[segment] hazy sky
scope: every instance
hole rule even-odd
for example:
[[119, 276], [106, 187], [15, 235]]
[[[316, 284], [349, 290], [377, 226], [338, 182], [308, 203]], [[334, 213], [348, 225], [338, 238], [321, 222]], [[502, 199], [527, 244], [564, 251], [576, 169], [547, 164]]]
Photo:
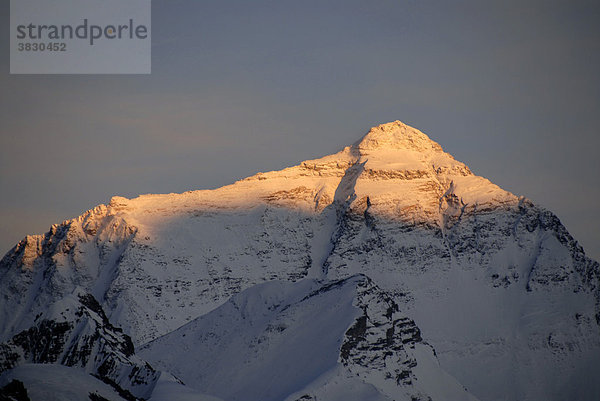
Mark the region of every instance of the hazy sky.
[[600, 2], [589, 1], [261, 1], [152, 0], [152, 75], [9, 76], [8, 38], [9, 1], [1, 0], [0, 74], [0, 254], [6, 251], [26, 234], [46, 232], [50, 225], [75, 216], [115, 195], [130, 197], [143, 193], [178, 192], [222, 186], [259, 171], [275, 170], [336, 151], [358, 139], [373, 125], [398, 119], [423, 131], [472, 170], [517, 195], [523, 195], [554, 211], [590, 256], [600, 259], [600, 161], [598, 156], [600, 117]]

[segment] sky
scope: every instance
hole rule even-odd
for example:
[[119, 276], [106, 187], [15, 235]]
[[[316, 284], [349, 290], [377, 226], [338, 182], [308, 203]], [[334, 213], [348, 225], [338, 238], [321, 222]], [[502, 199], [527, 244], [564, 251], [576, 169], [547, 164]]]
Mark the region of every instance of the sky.
[[0, 2], [0, 104], [0, 253], [4, 253], [26, 235], [46, 232], [50, 225], [78, 215], [116, 195], [131, 197], [146, 193], [164, 193], [220, 187], [260, 171], [276, 170], [335, 152], [361, 137], [374, 125], [398, 119], [421, 130], [473, 171], [517, 195], [522, 195], [553, 211], [592, 258], [600, 259], [600, 161], [598, 154], [600, 142], [600, 4], [596, 1], [385, 1], [309, 1], [152, 0], [152, 75], [9, 75], [9, 1]]

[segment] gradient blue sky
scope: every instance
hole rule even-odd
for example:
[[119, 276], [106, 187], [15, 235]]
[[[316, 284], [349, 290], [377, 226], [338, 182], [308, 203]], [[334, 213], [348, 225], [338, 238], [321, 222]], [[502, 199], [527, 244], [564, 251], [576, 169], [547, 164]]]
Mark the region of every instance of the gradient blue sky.
[[8, 39], [9, 1], [1, 0], [0, 51], [0, 254], [6, 251], [24, 235], [45, 232], [51, 224], [77, 215], [115, 195], [130, 197], [143, 193], [160, 193], [219, 187], [259, 171], [275, 170], [333, 152], [355, 141], [373, 125], [398, 119], [419, 128], [474, 171], [517, 195], [523, 195], [555, 212], [590, 256], [600, 259], [600, 161], [598, 156], [600, 116], [600, 2], [591, 1], [256, 1], [153, 0], [152, 75], [91, 76], [9, 75]]

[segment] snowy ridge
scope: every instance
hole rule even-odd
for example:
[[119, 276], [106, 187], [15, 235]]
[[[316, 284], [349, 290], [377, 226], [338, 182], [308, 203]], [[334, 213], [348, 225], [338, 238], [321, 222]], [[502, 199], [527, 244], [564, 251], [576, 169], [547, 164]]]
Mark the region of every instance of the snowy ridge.
[[78, 367], [111, 386], [124, 398], [130, 400], [141, 398], [149, 398], [159, 374], [149, 365], [134, 355], [134, 348], [130, 338], [119, 329], [111, 325], [99, 304], [92, 295], [79, 290], [50, 307], [47, 313], [36, 316], [36, 323], [32, 327], [17, 334], [8, 342], [0, 344], [0, 373], [27, 363], [44, 364], [58, 364], [70, 367]]
[[[422, 341], [419, 330], [410, 319], [401, 314], [396, 303], [364, 276], [358, 275], [344, 280], [324, 283], [312, 280], [301, 280], [295, 283], [273, 281], [255, 286], [231, 298], [226, 304], [177, 330], [147, 344], [140, 351], [140, 355], [161, 368], [173, 372], [185, 382], [228, 400], [270, 400], [297, 399], [308, 400], [337, 398], [320, 379], [334, 374], [340, 387], [356, 388], [360, 390], [356, 395], [344, 394], [345, 400], [360, 400], [368, 393], [369, 399], [402, 400], [427, 399], [431, 394], [427, 386], [421, 386], [420, 381], [430, 379], [435, 375], [447, 378], [444, 394], [455, 400], [475, 400], [461, 386], [438, 366], [429, 369], [419, 378], [416, 367], [423, 361], [435, 360], [431, 347]], [[256, 382], [265, 382], [257, 387]]]
[[[77, 218], [52, 226], [49, 232], [43, 235], [27, 236], [0, 260], [0, 279], [4, 284], [0, 290], [4, 301], [0, 305], [4, 323], [1, 328], [1, 339], [5, 340], [17, 332], [30, 326], [35, 316], [46, 311], [47, 307], [69, 295], [79, 287], [83, 288], [97, 299], [104, 299], [109, 286], [114, 279], [121, 254], [136, 231], [135, 227], [127, 224], [122, 218], [114, 216], [105, 205], [100, 205]], [[19, 294], [18, 302], [9, 302], [14, 298], [14, 294]]]
[[[393, 379], [401, 367], [386, 360], [386, 367], [371, 371], [357, 362], [345, 366], [340, 357], [345, 334], [356, 325], [359, 290], [347, 290], [354, 303], [328, 350], [335, 357], [329, 369], [316, 369], [320, 376], [305, 382], [306, 394], [288, 392], [285, 396], [342, 398], [345, 372], [359, 373], [351, 386], [366, 399], [384, 399], [424, 393], [435, 399], [449, 399], [444, 389], [457, 388], [455, 378], [481, 400], [600, 399], [600, 386], [592, 375], [600, 363], [600, 268], [572, 238], [556, 216], [478, 176], [419, 131], [398, 121], [374, 127], [360, 140], [337, 153], [274, 172], [261, 173], [216, 190], [159, 195], [143, 195], [133, 199], [117, 197], [77, 218], [54, 226], [44, 236], [28, 236], [0, 260], [0, 331], [4, 342], [35, 325], [35, 318], [79, 288], [97, 299], [111, 324], [124, 330], [136, 347], [157, 340], [156, 345], [192, 329], [201, 334], [207, 329], [203, 321], [226, 326], [216, 311], [232, 307], [236, 294], [259, 300], [270, 285], [303, 293], [309, 287], [365, 275], [396, 304], [403, 317], [398, 323], [413, 322], [426, 346], [417, 341], [400, 360], [422, 360], [411, 371], [419, 380], [387, 387], [392, 381], [378, 377], [386, 370]], [[369, 358], [382, 358], [374, 348], [396, 324], [384, 319], [371, 327], [367, 325], [359, 342]], [[238, 397], [223, 379], [207, 382], [192, 376], [190, 386], [211, 394]], [[224, 334], [233, 327], [224, 327], [216, 338], [223, 347], [196, 356], [206, 359], [233, 346]], [[248, 355], [247, 373], [259, 368], [260, 360]], [[355, 349], [346, 360], [360, 360], [362, 353]], [[168, 365], [176, 375], [182, 367], [174, 361]], [[289, 305], [309, 305], [286, 296]], [[166, 389], [176, 382], [161, 379]], [[324, 304], [314, 304], [314, 310], [322, 310]], [[428, 350], [435, 349], [437, 360]]]

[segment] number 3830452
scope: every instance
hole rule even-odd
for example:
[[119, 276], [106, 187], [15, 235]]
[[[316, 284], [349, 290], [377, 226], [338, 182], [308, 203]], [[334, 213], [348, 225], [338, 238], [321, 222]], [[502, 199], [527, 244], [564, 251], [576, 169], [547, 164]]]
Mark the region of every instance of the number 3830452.
[[20, 42], [17, 47], [18, 51], [66, 51], [66, 43], [62, 42], [47, 42], [49, 43], [41, 42], [42, 43], [35, 42], [31, 43], [27, 42], [26, 43]]

